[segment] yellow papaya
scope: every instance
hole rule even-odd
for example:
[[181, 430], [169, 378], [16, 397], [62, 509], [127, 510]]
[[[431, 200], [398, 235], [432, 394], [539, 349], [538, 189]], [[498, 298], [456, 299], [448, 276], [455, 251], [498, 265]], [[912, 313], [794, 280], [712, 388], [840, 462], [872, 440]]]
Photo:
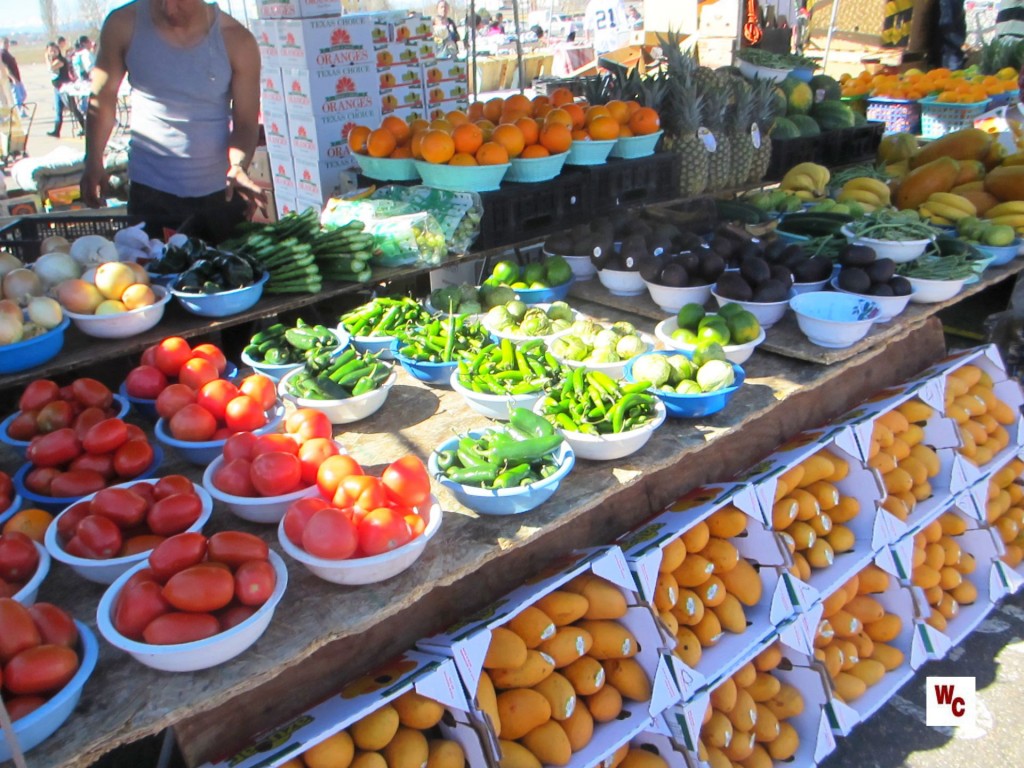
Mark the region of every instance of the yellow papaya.
[[917, 208], [926, 201], [931, 194], [938, 192], [947, 192], [951, 190], [959, 173], [959, 163], [948, 156], [939, 158], [915, 168], [903, 178], [895, 195], [894, 200], [896, 207], [902, 210]]
[[957, 161], [965, 160], [982, 161], [988, 156], [993, 140], [993, 136], [985, 131], [974, 128], [967, 128], [949, 133], [924, 145], [917, 153], [910, 158], [911, 168], [918, 168], [940, 158], [950, 158]]
[[1024, 200], [1024, 166], [1001, 166], [990, 171], [985, 178], [985, 190], [990, 193], [1001, 201]]

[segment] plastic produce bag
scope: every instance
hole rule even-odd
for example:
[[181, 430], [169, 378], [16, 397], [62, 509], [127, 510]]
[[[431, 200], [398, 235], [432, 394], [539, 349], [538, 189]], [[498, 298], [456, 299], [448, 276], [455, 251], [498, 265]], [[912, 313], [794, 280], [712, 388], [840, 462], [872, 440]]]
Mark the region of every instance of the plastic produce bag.
[[483, 213], [483, 205], [479, 194], [472, 192], [459, 192], [436, 189], [424, 186], [405, 186], [391, 185], [379, 189], [373, 194], [372, 200], [388, 200], [408, 204], [416, 210], [429, 212], [440, 225], [446, 239], [448, 249], [458, 254], [467, 251], [478, 235], [480, 223]]
[[397, 216], [409, 215], [421, 210], [414, 205], [397, 200], [379, 199], [369, 199], [348, 201], [334, 198], [330, 198], [324, 208], [320, 220], [323, 227], [329, 229], [342, 227], [354, 220], [362, 221], [369, 228], [374, 222]]
[[447, 255], [446, 239], [441, 227], [433, 216], [424, 211], [412, 214], [377, 220], [368, 225], [366, 231], [374, 235], [373, 254], [371, 260], [375, 266], [392, 267], [418, 263], [429, 265], [437, 265], [442, 263]]

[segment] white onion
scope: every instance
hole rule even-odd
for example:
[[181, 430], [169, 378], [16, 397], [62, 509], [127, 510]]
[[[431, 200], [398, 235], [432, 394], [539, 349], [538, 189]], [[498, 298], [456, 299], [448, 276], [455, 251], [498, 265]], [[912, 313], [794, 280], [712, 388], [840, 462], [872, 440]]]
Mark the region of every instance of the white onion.
[[7, 273], [3, 279], [3, 292], [4, 298], [10, 299], [25, 307], [32, 296], [40, 296], [44, 293], [41, 279], [32, 270], [25, 268], [19, 268]]
[[79, 264], [86, 265], [97, 264], [109, 260], [116, 260], [116, 255], [113, 258], [105, 258], [99, 255], [100, 249], [108, 244], [116, 254], [116, 247], [108, 239], [97, 235], [83, 235], [75, 240], [70, 246], [70, 254]]
[[23, 325], [21, 321], [6, 315], [0, 315], [0, 345], [6, 345], [15, 343], [21, 340], [23, 335]]
[[29, 301], [27, 309], [30, 320], [46, 329], [51, 329], [60, 324], [63, 318], [63, 313], [60, 304], [54, 299], [47, 297], [34, 297]]
[[51, 252], [41, 256], [33, 263], [32, 269], [42, 280], [45, 290], [68, 279], [80, 277], [82, 270], [81, 266], [68, 254], [60, 252]]
[[0, 316], [7, 316], [12, 317], [20, 322], [23, 320], [23, 310], [14, 302], [7, 299], [0, 299]]
[[2, 277], [12, 270], [23, 267], [23, 263], [16, 257], [12, 254], [8, 252], [0, 252], [0, 277]]
[[69, 253], [70, 249], [70, 243], [65, 237], [58, 235], [52, 235], [43, 239], [40, 245], [40, 254], [46, 254], [56, 252]]

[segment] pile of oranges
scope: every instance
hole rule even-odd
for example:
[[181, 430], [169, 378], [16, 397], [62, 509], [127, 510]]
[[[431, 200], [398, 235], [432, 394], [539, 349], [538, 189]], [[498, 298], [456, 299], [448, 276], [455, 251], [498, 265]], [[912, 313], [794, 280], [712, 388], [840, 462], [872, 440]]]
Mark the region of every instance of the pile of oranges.
[[539, 95], [531, 99], [521, 94], [474, 103], [465, 111], [456, 110], [430, 122], [419, 118], [408, 122], [396, 116], [386, 116], [379, 127], [355, 126], [347, 136], [352, 152], [380, 158], [413, 158], [432, 163], [468, 166], [506, 164], [512, 158], [538, 158], [567, 152], [574, 141], [601, 141], [654, 133], [660, 128], [660, 119], [656, 111], [632, 101], [610, 101], [606, 104], [592, 106], [577, 102], [569, 89], [556, 89], [550, 96]]
[[1016, 89], [1018, 73], [1013, 68], [1007, 68], [994, 75], [974, 75], [962, 70], [952, 71], [945, 68], [937, 68], [926, 73], [916, 69], [912, 69], [900, 74], [871, 74], [865, 71], [856, 76], [844, 75], [840, 78], [843, 96], [872, 96], [905, 100], [918, 100], [930, 96], [942, 103], [978, 103], [997, 95]]

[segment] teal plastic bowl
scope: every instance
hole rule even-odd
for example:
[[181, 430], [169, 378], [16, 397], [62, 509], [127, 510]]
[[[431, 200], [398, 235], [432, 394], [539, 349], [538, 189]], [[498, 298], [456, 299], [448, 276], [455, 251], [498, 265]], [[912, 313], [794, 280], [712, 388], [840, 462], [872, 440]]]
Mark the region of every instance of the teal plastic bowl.
[[604, 164], [613, 148], [618, 140], [605, 140], [601, 141], [585, 140], [573, 142], [568, 153], [567, 164], [588, 166]]
[[988, 266], [1001, 266], [1005, 265], [1011, 261], [1017, 256], [1019, 248], [1022, 242], [1022, 238], [1016, 238], [1010, 245], [1004, 246], [992, 246], [977, 244], [974, 247], [992, 260], [988, 262]]
[[357, 161], [364, 175], [370, 178], [381, 181], [414, 181], [420, 178], [413, 158], [380, 158], [357, 154]]
[[0, 347], [0, 374], [6, 374], [20, 372], [47, 362], [56, 357], [63, 347], [65, 332], [71, 322], [65, 313], [60, 323], [55, 327], [48, 331], [30, 339]]
[[624, 159], [633, 159], [652, 155], [664, 131], [659, 130], [652, 134], [640, 136], [625, 137], [617, 138], [609, 156]]
[[499, 165], [465, 166], [455, 166], [429, 163], [422, 161], [414, 161], [416, 169], [426, 186], [449, 191], [481, 192], [497, 190], [508, 171], [512, 167], [510, 163]]
[[569, 151], [545, 157], [533, 158], [513, 158], [510, 162], [510, 167], [505, 177], [505, 181], [524, 183], [536, 183], [551, 180], [560, 174], [569, 155]]

